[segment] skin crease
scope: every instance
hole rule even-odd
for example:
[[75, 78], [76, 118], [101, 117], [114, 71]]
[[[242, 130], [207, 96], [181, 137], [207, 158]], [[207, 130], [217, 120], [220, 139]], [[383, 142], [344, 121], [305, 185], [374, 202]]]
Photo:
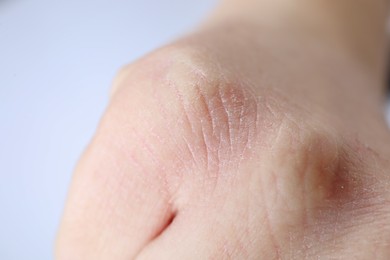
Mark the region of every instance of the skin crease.
[[385, 27], [387, 1], [265, 0], [225, 0], [199, 29], [185, 37], [148, 55], [123, 69], [115, 80], [109, 105], [91, 142], [76, 167], [55, 249], [56, 260], [95, 259], [390, 259], [390, 134], [383, 115], [386, 44]]

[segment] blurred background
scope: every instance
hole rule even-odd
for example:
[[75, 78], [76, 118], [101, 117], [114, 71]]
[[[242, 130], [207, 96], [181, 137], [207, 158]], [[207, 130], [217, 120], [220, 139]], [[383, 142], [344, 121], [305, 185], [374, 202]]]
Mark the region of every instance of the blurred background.
[[[47, 0], [0, 0], [0, 260], [30, 259], [51, 260], [53, 244], [74, 165], [92, 135], [107, 102], [110, 84], [117, 71], [121, 66], [170, 41], [194, 27], [207, 13], [216, 4], [217, 0], [66, 0], [59, 1]], [[390, 120], [390, 108], [387, 114]]]
[[92, 135], [107, 102], [110, 84], [117, 71], [121, 66], [174, 39], [194, 27], [207, 13], [216, 4], [216, 0], [66, 0], [61, 1], [45, 0], [0, 0], [0, 260], [33, 259], [45, 260], [53, 258], [52, 253], [53, 244], [74, 165]]

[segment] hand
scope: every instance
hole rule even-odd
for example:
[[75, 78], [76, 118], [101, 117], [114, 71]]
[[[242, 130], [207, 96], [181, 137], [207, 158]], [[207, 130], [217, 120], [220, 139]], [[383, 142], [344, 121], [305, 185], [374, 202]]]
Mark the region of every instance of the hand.
[[301, 31], [293, 34], [277, 28], [251, 22], [239, 23], [230, 19], [217, 19], [194, 34], [155, 52], [125, 68], [117, 77], [110, 103], [94, 138], [77, 167], [59, 235], [56, 254], [58, 259], [318, 259], [388, 259], [390, 255], [390, 216], [389, 133], [382, 114], [381, 78], [340, 45], [321, 41]]

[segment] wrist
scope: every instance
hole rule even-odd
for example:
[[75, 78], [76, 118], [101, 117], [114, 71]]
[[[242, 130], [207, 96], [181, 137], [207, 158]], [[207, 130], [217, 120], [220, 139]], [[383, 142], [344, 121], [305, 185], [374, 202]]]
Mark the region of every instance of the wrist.
[[386, 28], [388, 0], [340, 0], [336, 1], [320, 0], [224, 0], [217, 10], [210, 23], [226, 22], [226, 20], [237, 22], [247, 22], [275, 29], [282, 33], [296, 37], [295, 35], [313, 38], [317, 38], [321, 44], [329, 44], [332, 46], [338, 46], [346, 53], [350, 55], [364, 66], [377, 77], [383, 77], [386, 63], [387, 54]]

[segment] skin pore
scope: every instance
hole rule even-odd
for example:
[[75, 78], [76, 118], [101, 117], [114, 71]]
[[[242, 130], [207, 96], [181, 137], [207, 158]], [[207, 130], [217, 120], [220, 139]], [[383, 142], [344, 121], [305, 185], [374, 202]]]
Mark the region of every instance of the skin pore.
[[225, 0], [196, 31], [169, 45], [164, 47], [125, 67], [115, 79], [110, 103], [90, 144], [76, 167], [58, 236], [55, 253], [58, 260], [97, 259], [388, 259], [390, 255], [390, 134], [383, 115], [386, 44], [387, 1], [343, 0], [338, 1], [316, 0]]

